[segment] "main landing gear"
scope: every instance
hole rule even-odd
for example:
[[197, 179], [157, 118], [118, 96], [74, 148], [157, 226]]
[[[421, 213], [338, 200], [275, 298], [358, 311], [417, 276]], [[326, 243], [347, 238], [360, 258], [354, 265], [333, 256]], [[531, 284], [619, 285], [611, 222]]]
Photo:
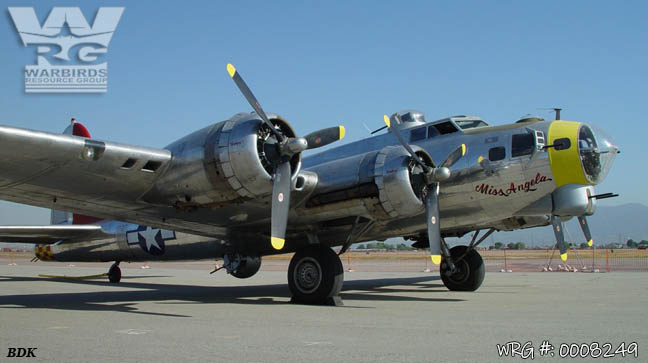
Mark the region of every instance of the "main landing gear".
[[343, 273], [343, 266], [338, 256], [331, 248], [323, 246], [313, 246], [299, 251], [292, 257], [288, 271], [288, 284], [293, 297], [292, 301], [298, 303], [309, 304], [342, 305], [341, 300], [338, 295], [342, 287], [344, 278]]
[[121, 279], [121, 270], [119, 266], [120, 262], [121, 261], [117, 261], [109, 268], [108, 273], [108, 278], [111, 283], [119, 283]]
[[440, 267], [440, 273], [442, 281], [447, 288], [452, 291], [474, 291], [478, 289], [484, 280], [485, 273], [485, 269], [482, 258], [476, 250], [467, 246], [456, 246], [450, 249], [451, 258], [454, 264], [454, 271], [452, 271], [451, 266], [445, 258]]

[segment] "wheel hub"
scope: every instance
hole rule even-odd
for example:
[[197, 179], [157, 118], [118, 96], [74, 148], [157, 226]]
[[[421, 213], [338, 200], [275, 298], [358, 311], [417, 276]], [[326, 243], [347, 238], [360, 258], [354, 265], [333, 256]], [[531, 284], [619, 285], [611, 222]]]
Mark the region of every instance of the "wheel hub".
[[460, 283], [466, 282], [470, 275], [470, 268], [467, 262], [463, 259], [455, 263], [456, 271], [448, 276], [453, 282]]
[[301, 260], [296, 267], [293, 278], [296, 286], [299, 291], [305, 294], [313, 293], [320, 285], [322, 280], [322, 271], [320, 265], [314, 258], [306, 257]]

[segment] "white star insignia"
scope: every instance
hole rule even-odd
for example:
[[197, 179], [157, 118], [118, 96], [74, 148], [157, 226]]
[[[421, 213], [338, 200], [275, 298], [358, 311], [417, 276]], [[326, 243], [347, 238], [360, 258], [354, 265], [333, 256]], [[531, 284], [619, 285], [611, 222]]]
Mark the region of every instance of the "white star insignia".
[[159, 250], [163, 250], [162, 249], [159, 245], [156, 239], [157, 234], [160, 233], [160, 229], [152, 229], [151, 227], [147, 227], [147, 229], [143, 231], [140, 231], [139, 234], [141, 236], [145, 239], [146, 247], [148, 251], [151, 251], [151, 247], [154, 246]]

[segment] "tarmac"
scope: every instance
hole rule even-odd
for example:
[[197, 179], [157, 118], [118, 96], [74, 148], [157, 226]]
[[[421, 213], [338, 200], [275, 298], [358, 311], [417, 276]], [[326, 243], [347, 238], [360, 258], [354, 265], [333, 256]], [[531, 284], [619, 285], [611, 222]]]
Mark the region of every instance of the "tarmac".
[[[13, 267], [3, 263], [0, 268], [0, 360], [16, 361], [6, 357], [11, 347], [35, 348], [35, 361], [77, 362], [136, 361], [175, 362], [188, 361], [279, 362], [432, 362], [439, 361], [468, 362], [523, 361], [522, 357], [500, 357], [496, 346], [516, 341], [533, 348], [535, 361], [584, 360], [580, 358], [560, 358], [559, 345], [574, 343], [611, 343], [615, 349], [621, 342], [638, 344], [638, 358], [616, 356], [615, 361], [645, 361], [648, 356], [648, 297], [648, 276], [644, 273], [489, 273], [478, 292], [450, 292], [443, 285], [437, 273], [409, 272], [347, 272], [342, 293], [343, 307], [291, 305], [285, 271], [261, 271], [250, 279], [240, 280], [219, 272], [211, 275], [205, 270], [160, 264], [141, 270], [138, 265], [123, 265], [122, 283], [110, 285], [106, 278], [83, 280], [41, 278], [39, 274], [78, 276], [105, 273], [109, 264], [69, 267], [64, 264], [19, 264]], [[542, 341], [549, 341], [554, 348], [542, 357], [538, 351]]]

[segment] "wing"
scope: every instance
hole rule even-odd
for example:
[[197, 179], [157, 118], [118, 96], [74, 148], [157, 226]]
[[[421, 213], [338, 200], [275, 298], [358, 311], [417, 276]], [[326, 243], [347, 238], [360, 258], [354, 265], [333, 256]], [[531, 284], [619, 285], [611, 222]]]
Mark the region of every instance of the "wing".
[[146, 216], [154, 213], [141, 213], [140, 218], [128, 218], [136, 216], [138, 210], [146, 209], [147, 205], [139, 200], [140, 196], [150, 189], [171, 158], [171, 154], [169, 150], [139, 147], [107, 142], [67, 135], [61, 135], [10, 127], [0, 126], [0, 198], [11, 201], [54, 209], [73, 211], [108, 219], [129, 220], [145, 223], [151, 219]]
[[[91, 216], [218, 238], [232, 238], [232, 232], [244, 228], [246, 233], [252, 230], [245, 226], [256, 222], [255, 234], [269, 232], [270, 213], [269, 200], [272, 193], [272, 177], [267, 171], [261, 151], [271, 147], [258, 148], [260, 121], [246, 113], [237, 118], [214, 124], [184, 137], [164, 149], [147, 148], [73, 136], [48, 133], [4, 126], [0, 126], [0, 199]], [[314, 182], [295, 192], [291, 204], [303, 204], [315, 187], [317, 177], [308, 178]], [[316, 216], [316, 220], [330, 218], [329, 214]]]
[[[200, 208], [196, 210], [179, 210], [172, 200], [144, 200], [148, 192], [156, 189], [156, 183], [171, 163], [172, 155], [171, 150], [149, 148], [97, 140], [68, 135], [55, 134], [5, 126], [0, 126], [0, 199], [52, 209], [74, 212], [106, 219], [111, 219], [208, 236], [222, 237], [228, 232], [224, 225], [229, 221], [229, 216], [224, 216], [221, 209]], [[173, 188], [184, 185], [182, 175], [170, 185], [164, 181], [172, 195], [185, 195]]]
[[30, 243], [49, 244], [61, 241], [65, 242], [71, 240], [78, 240], [87, 241], [109, 237], [109, 235], [102, 232], [101, 227], [97, 225], [49, 225], [45, 226], [0, 226], [0, 241], [12, 243]]

